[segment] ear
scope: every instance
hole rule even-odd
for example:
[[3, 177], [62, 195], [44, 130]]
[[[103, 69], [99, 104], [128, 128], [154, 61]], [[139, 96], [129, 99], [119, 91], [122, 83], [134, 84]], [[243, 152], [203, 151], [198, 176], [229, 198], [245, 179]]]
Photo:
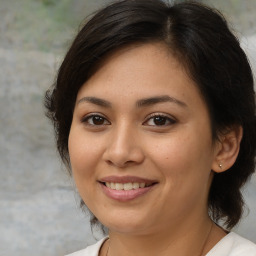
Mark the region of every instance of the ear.
[[215, 147], [215, 156], [214, 160], [212, 164], [212, 170], [215, 172], [220, 173], [225, 171], [232, 167], [236, 160], [238, 155], [243, 134], [243, 130], [241, 126], [235, 125], [237, 126], [232, 126], [227, 132], [220, 135]]

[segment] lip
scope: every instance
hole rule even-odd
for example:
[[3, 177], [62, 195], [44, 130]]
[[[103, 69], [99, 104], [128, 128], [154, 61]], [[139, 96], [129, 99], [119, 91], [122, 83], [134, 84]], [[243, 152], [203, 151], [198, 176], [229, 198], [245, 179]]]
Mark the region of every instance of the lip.
[[155, 180], [148, 179], [140, 177], [134, 176], [108, 176], [103, 178], [102, 178], [98, 181], [103, 182], [105, 182], [122, 183], [130, 183], [128, 182], [135, 183], [143, 183], [150, 184], [157, 183], [157, 181]]
[[[143, 195], [144, 195], [153, 189], [157, 183], [157, 181], [143, 178], [134, 176], [109, 176], [101, 179], [100, 178], [99, 184], [104, 194], [108, 197], [115, 200], [123, 202], [133, 200]], [[106, 182], [121, 183], [142, 183], [151, 184], [151, 185], [147, 187], [129, 190], [118, 190], [112, 189], [102, 184]]]

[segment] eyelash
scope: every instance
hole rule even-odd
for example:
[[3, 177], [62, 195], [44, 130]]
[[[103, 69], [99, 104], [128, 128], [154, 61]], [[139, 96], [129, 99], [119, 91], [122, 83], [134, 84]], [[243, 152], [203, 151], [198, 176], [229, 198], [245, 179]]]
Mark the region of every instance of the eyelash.
[[164, 127], [175, 124], [177, 121], [173, 118], [167, 115], [160, 113], [153, 113], [153, 115], [152, 113], [143, 124], [144, 124], [149, 121], [155, 118], [159, 118], [159, 117], [165, 120], [165, 123], [167, 120], [168, 124], [154, 125], [150, 125], [148, 126]]
[[[94, 114], [89, 114], [89, 115], [84, 117], [81, 121], [87, 125], [90, 126], [97, 126], [110, 125], [111, 123], [103, 116], [99, 114], [93, 113]], [[162, 120], [161, 119], [157, 121], [163, 122], [161, 121], [164, 121], [165, 123], [164, 124], [154, 125], [147, 125], [149, 126], [164, 127], [175, 124], [177, 121], [173, 118], [161, 113], [153, 113], [155, 114], [152, 114], [143, 122], [143, 126], [144, 125], [151, 120], [152, 120], [155, 118], [162, 118]], [[99, 124], [91, 123], [89, 122], [90, 118], [92, 121], [92, 118], [96, 118], [101, 119], [102, 122], [103, 120], [103, 123]], [[166, 123], [167, 121], [168, 123], [167, 125]], [[93, 122], [96, 121], [95, 119]], [[155, 119], [154, 121], [156, 121]]]
[[[96, 126], [109, 125], [111, 124], [105, 117], [99, 114], [95, 114], [97, 113], [93, 114], [89, 114], [89, 115], [84, 117], [83, 119], [82, 117], [82, 123], [84, 123], [89, 126]], [[102, 119], [104, 123], [102, 124], [93, 124], [89, 123], [89, 120], [93, 118], [100, 118]], [[107, 120], [107, 124], [105, 123]]]

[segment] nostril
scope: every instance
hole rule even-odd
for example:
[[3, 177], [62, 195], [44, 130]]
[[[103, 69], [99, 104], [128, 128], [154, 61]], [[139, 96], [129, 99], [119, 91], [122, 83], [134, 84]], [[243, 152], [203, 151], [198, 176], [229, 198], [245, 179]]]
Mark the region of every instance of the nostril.
[[121, 161], [117, 162], [119, 161], [115, 161], [115, 162], [110, 160], [106, 160], [106, 163], [111, 166], [115, 166], [121, 168], [123, 168], [134, 164], [135, 162], [131, 160], [122, 162]]
[[111, 165], [115, 165], [114, 164], [112, 161], [108, 160], [106, 160], [107, 164]]

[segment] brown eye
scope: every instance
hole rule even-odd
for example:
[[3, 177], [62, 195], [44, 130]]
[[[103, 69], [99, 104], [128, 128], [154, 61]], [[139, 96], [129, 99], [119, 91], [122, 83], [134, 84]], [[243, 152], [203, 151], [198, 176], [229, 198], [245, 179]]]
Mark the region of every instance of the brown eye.
[[162, 115], [156, 114], [158, 115], [154, 115], [149, 118], [144, 124], [144, 125], [153, 126], [166, 126], [171, 125], [177, 122], [173, 119], [168, 116]]
[[109, 125], [110, 123], [107, 119], [102, 116], [98, 115], [90, 115], [86, 117], [82, 120], [82, 122], [87, 124], [88, 125], [94, 126]]
[[100, 116], [93, 116], [91, 119], [92, 123], [95, 125], [103, 125], [105, 120], [103, 120], [105, 119]]
[[156, 117], [154, 117], [153, 120], [154, 124], [157, 125], [166, 125], [167, 120], [168, 121], [166, 117], [158, 116]]

